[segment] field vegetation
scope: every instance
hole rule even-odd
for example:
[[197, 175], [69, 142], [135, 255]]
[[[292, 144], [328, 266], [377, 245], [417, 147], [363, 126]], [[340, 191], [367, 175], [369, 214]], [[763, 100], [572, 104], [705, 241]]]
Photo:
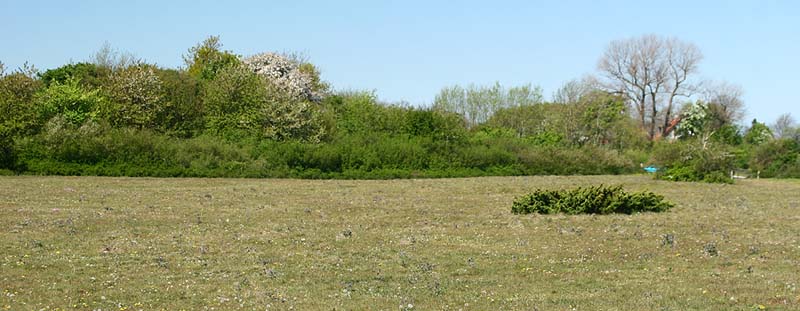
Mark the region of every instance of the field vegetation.
[[[792, 180], [745, 180], [732, 185], [658, 181], [643, 175], [624, 176], [502, 177], [354, 181], [350, 180], [219, 179], [1, 176], [0, 182], [0, 308], [7, 310], [335, 310], [797, 310], [800, 306], [800, 240], [800, 205], [800, 183]], [[621, 185], [628, 192], [653, 191], [676, 205], [667, 212], [599, 215], [518, 215], [510, 212], [513, 200], [536, 189], [562, 190], [601, 184]]]

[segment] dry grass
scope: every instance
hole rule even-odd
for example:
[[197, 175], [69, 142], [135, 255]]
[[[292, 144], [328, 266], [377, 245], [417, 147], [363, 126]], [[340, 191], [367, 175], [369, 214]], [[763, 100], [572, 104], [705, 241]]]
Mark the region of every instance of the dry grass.
[[[382, 310], [414, 309], [427, 310], [687, 310], [691, 309], [728, 310], [800, 310], [800, 183], [793, 181], [746, 180], [733, 185], [658, 182], [643, 176], [599, 176], [595, 177], [513, 177], [423, 180], [345, 181], [59, 177], [1, 177], [0, 186], [0, 308], [16, 310], [62, 309], [143, 310], [215, 309]], [[509, 213], [513, 198], [537, 187], [554, 189], [601, 183], [624, 185], [627, 190], [648, 190], [664, 195], [678, 206], [667, 213], [600, 216], [520, 216]]]

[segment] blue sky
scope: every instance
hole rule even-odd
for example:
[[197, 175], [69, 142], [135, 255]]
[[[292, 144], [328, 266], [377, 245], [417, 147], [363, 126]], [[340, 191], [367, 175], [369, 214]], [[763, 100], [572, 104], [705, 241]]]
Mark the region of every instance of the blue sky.
[[524, 1], [257, 1], [22, 1], [0, 0], [0, 60], [13, 69], [28, 61], [43, 70], [67, 63], [86, 60], [107, 41], [114, 47], [163, 66], [178, 67], [186, 50], [210, 35], [219, 35], [225, 48], [243, 56], [266, 51], [297, 51], [305, 53], [322, 71], [323, 77], [337, 89], [374, 89], [382, 100], [429, 104], [442, 87], [455, 84], [486, 84], [498, 81], [504, 85], [534, 84], [542, 86], [547, 97], [565, 81], [596, 72], [596, 64], [606, 45], [612, 40], [647, 34], [672, 36], [697, 44], [705, 55], [698, 78], [729, 82], [743, 86], [748, 117], [770, 122], [785, 111], [800, 119], [800, 97], [793, 92], [800, 84], [800, 3], [796, 1]]

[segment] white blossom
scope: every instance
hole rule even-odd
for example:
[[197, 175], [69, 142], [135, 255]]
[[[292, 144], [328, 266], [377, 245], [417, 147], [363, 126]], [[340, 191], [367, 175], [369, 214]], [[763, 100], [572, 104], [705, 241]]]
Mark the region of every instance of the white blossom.
[[248, 69], [257, 74], [265, 78], [276, 87], [278, 91], [282, 92], [294, 99], [317, 102], [321, 99], [322, 95], [315, 91], [313, 79], [309, 74], [305, 73], [300, 70], [300, 64], [276, 53], [260, 53], [252, 56], [243, 60], [243, 62]]

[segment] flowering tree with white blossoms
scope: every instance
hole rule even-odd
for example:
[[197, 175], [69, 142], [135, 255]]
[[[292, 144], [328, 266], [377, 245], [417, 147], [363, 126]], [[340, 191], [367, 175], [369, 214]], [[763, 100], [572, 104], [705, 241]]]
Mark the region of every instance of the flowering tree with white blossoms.
[[103, 107], [102, 112], [115, 126], [133, 126], [139, 128], [150, 128], [154, 127], [158, 117], [164, 108], [163, 104], [164, 92], [162, 82], [151, 65], [137, 65], [115, 70], [111, 77], [108, 92], [111, 97], [107, 107]]
[[319, 102], [324, 96], [325, 90], [320, 88], [317, 79], [313, 76], [313, 72], [302, 70], [302, 64], [299, 62], [275, 53], [259, 53], [243, 60], [244, 65], [255, 73], [267, 79], [270, 83], [274, 85], [277, 91], [281, 92], [296, 100], [303, 101]]
[[304, 98], [298, 97], [297, 93], [287, 92], [285, 87], [271, 81], [262, 75], [254, 74], [249, 67], [237, 65], [220, 70], [215, 79], [207, 84], [204, 91], [206, 111], [206, 119], [207, 125], [212, 131], [225, 135], [241, 135], [239, 133], [257, 134], [265, 138], [276, 140], [300, 140], [314, 143], [319, 142], [326, 131], [320, 115], [318, 106]]

